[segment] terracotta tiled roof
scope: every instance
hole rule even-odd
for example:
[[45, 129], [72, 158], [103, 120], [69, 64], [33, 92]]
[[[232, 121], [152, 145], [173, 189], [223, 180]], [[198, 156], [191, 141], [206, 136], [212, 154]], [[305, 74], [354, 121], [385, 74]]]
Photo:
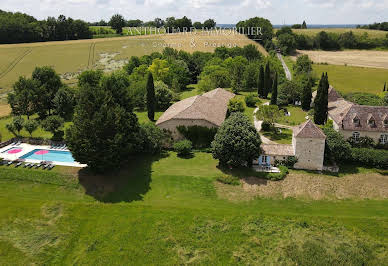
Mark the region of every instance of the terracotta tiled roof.
[[[340, 94], [331, 86], [330, 85], [328, 92], [328, 102], [331, 102], [336, 101], [340, 98], [341, 98]], [[313, 101], [312, 99], [313, 102], [317, 94], [317, 91], [314, 91], [312, 94]]]
[[309, 120], [304, 123], [300, 125], [295, 127], [293, 131], [293, 134], [295, 138], [311, 138], [326, 139], [326, 137], [322, 130], [318, 127], [310, 120]]
[[[384, 126], [384, 121], [386, 121], [388, 116], [388, 107], [382, 106], [368, 106], [358, 105], [348, 101], [342, 98], [340, 98], [335, 101], [329, 102], [328, 107], [329, 113], [329, 117], [335, 121], [338, 126], [345, 130], [366, 131], [384, 132], [388, 132], [388, 127]], [[375, 126], [371, 126], [368, 122], [372, 118], [375, 122]], [[360, 123], [358, 124], [354, 123], [355, 118], [359, 119]]]
[[223, 89], [219, 88], [208, 92], [202, 95], [195, 96], [185, 99], [174, 104], [168, 108], [155, 124], [158, 125], [169, 120], [174, 119], [204, 120], [208, 121], [216, 126], [221, 126], [221, 125], [225, 119], [228, 104], [229, 100], [235, 96], [234, 94]]
[[[356, 105], [354, 104], [349, 110], [343, 118], [342, 124], [338, 124], [345, 130], [373, 131], [378, 132], [388, 132], [388, 127], [385, 126], [384, 123], [388, 114], [388, 107], [380, 106], [368, 106]], [[355, 124], [353, 120], [356, 116], [359, 120], [360, 124]], [[371, 119], [375, 121], [374, 125], [368, 123]]]
[[345, 100], [346, 99], [341, 98], [336, 101], [330, 102], [329, 101], [328, 108], [328, 113], [329, 117], [335, 121], [338, 125], [341, 125], [342, 123], [343, 118], [347, 115], [348, 111], [351, 109], [354, 104]]
[[280, 144], [262, 144], [261, 147], [262, 151], [264, 155], [277, 156], [291, 156], [295, 155], [294, 150], [292, 145]]

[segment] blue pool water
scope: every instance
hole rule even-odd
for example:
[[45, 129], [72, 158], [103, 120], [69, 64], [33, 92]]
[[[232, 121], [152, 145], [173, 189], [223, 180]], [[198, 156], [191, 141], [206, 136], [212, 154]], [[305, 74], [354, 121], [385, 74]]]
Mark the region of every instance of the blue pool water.
[[71, 153], [69, 151], [65, 151], [49, 150], [48, 153], [42, 155], [36, 154], [35, 153], [43, 150], [41, 149], [36, 149], [20, 157], [22, 159], [28, 159], [44, 161], [62, 162], [71, 163], [75, 162], [74, 158], [73, 158]]

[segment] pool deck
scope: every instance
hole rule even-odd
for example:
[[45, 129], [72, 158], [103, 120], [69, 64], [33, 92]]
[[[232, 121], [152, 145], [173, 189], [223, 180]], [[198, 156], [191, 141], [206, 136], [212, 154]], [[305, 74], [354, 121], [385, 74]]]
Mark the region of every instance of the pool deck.
[[[25, 143], [22, 143], [18, 145], [13, 145], [11, 144], [7, 146], [0, 149], [0, 157], [6, 160], [14, 161], [26, 154], [36, 149], [40, 149], [56, 151], [70, 151], [67, 149], [54, 149], [50, 146], [44, 145], [33, 145]], [[78, 167], [82, 168], [87, 166], [88, 165], [77, 163], [79, 162], [70, 163], [72, 162], [63, 162], [53, 161], [52, 164], [55, 165], [65, 166]], [[4, 152], [11, 148], [21, 148], [22, 150], [21, 152], [13, 154], [10, 154], [6, 152]], [[24, 159], [22, 160], [28, 163], [39, 163], [43, 160]]]

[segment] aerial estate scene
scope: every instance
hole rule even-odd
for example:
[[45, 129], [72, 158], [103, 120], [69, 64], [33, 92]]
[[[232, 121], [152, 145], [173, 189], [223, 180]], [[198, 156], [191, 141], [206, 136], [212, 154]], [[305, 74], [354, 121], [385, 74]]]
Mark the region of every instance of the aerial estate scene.
[[112, 0], [2, 0], [0, 4], [0, 265], [361, 265], [388, 265], [388, 0], [364, 0], [323, 1], [317, 0], [250, 0], [238, 1], [210, 0], [175, 1], [133, 0], [124, 1]]

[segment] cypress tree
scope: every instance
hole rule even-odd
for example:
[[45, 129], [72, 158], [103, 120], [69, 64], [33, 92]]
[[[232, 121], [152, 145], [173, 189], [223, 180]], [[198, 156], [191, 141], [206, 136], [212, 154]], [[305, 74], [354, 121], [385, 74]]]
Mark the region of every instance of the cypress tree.
[[318, 85], [316, 96], [314, 100], [314, 123], [317, 124], [321, 124], [322, 110], [322, 105], [321, 107], [322, 100], [321, 102], [322, 94], [322, 85], [325, 77], [323, 72], [322, 75]]
[[301, 103], [302, 101], [302, 109], [307, 111], [309, 110], [311, 106], [312, 96], [312, 80], [310, 76], [308, 79], [308, 81], [305, 85], [303, 89]]
[[264, 95], [264, 68], [261, 64], [260, 69], [258, 83], [258, 93], [259, 97], [263, 97]]
[[155, 108], [156, 104], [155, 93], [154, 83], [152, 73], [148, 73], [147, 84], [146, 82], [147, 100], [147, 104], [148, 118], [152, 121], [154, 121]]
[[386, 90], [386, 83], [385, 81], [384, 86], [383, 92], [387, 91]]
[[263, 97], [266, 98], [267, 98], [269, 92], [271, 91], [272, 87], [271, 74], [269, 60], [266, 65], [264, 77], [264, 93]]
[[329, 86], [328, 75], [323, 73], [319, 84], [316, 98], [314, 102], [314, 122], [319, 125], [323, 125], [327, 120], [328, 110], [328, 92]]
[[275, 75], [275, 76], [272, 89], [271, 101], [270, 104], [273, 105], [277, 105], [278, 86], [278, 76], [276, 72]]
[[305, 21], [303, 21], [301, 29], [302, 28], [303, 29], [307, 29], [307, 25]]

